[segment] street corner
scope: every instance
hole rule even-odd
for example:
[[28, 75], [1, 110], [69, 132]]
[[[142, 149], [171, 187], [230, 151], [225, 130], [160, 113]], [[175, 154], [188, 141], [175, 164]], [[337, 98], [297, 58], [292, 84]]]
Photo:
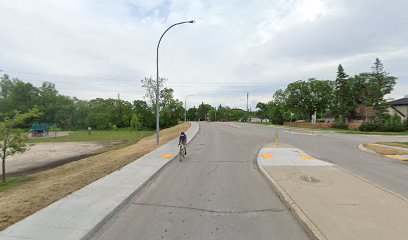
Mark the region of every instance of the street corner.
[[258, 155], [258, 159], [257, 160], [259, 165], [266, 166], [333, 166], [333, 164], [323, 161], [313, 157], [301, 150], [296, 148], [288, 147], [272, 147], [268, 146], [261, 149]]

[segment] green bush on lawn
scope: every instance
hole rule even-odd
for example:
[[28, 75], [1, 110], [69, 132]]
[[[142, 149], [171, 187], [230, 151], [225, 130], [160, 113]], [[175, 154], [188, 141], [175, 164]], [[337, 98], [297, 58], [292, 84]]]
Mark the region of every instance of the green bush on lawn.
[[359, 128], [359, 130], [364, 131], [370, 132], [374, 131], [383, 132], [403, 132], [407, 130], [406, 124], [403, 123], [398, 115], [387, 115], [382, 119], [375, 119], [364, 122]]

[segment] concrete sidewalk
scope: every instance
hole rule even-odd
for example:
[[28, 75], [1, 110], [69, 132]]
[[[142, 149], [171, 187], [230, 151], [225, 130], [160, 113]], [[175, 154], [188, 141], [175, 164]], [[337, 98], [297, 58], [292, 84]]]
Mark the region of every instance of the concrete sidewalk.
[[[129, 200], [133, 196], [138, 192], [178, 154], [178, 138], [168, 143], [120, 169], [94, 182], [58, 201], [0, 232], [0, 240], [7, 240], [27, 239], [38, 240], [53, 240], [57, 239], [61, 240], [65, 239], [70, 240], [83, 239], [89, 236], [96, 230]], [[190, 128], [186, 133], [191, 141], [199, 131], [199, 124], [193, 122]]]
[[257, 161], [260, 169], [271, 182], [285, 203], [307, 230], [313, 239], [357, 239], [361, 240], [386, 239], [408, 239], [408, 203], [406, 199], [351, 174], [329, 163], [317, 159], [296, 148], [268, 146], [260, 150]]

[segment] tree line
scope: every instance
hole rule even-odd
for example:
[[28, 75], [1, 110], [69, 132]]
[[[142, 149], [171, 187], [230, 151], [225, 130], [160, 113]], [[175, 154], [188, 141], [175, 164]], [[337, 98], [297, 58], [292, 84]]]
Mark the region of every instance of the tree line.
[[[336, 119], [334, 127], [343, 128], [348, 128], [346, 123], [354, 119], [366, 119], [365, 123], [361, 127], [362, 130], [378, 131], [385, 130], [403, 130], [403, 126], [401, 120], [398, 116], [390, 116], [387, 112], [387, 108], [385, 96], [393, 90], [397, 80], [396, 76], [392, 76], [384, 70], [382, 62], [377, 58], [371, 68], [371, 72], [364, 72], [354, 76], [349, 76], [341, 64], [337, 67], [337, 75], [335, 80], [325, 80], [310, 78], [307, 80], [299, 80], [291, 83], [283, 90], [281, 89], [275, 92], [270, 102], [266, 103], [259, 102], [257, 105], [257, 116], [263, 119], [268, 119], [275, 124], [282, 124], [286, 122], [300, 120], [310, 121], [315, 112], [318, 119], [326, 116], [330, 116]], [[374, 109], [375, 116], [368, 116], [367, 113], [367, 108]], [[357, 112], [358, 107], [364, 107], [366, 110], [363, 114]]]
[[212, 121], [246, 121], [247, 116], [247, 112], [241, 109], [237, 108], [231, 108], [227, 106], [222, 106], [221, 104], [216, 108], [203, 102], [197, 107], [189, 108], [187, 112], [187, 120], [198, 121], [207, 121], [205, 120]]
[[[155, 103], [151, 104], [141, 99], [131, 102], [119, 99], [107, 98], [109, 99], [97, 98], [90, 100], [81, 100], [75, 97], [66, 96], [59, 93], [54, 84], [50, 82], [43, 82], [40, 87], [36, 87], [29, 83], [16, 78], [11, 79], [6, 73], [1, 77], [0, 84], [0, 122], [10, 119], [18, 113], [25, 113], [32, 109], [36, 109], [40, 113], [37, 117], [18, 124], [16, 127], [25, 128], [29, 128], [33, 122], [46, 123], [50, 125], [55, 125], [59, 128], [64, 129], [83, 129], [88, 127], [104, 130], [120, 128], [141, 128], [154, 129], [156, 120], [155, 115], [156, 107]], [[184, 110], [182, 102], [174, 97], [174, 90], [170, 88], [164, 88], [162, 87], [160, 91], [160, 126], [164, 128], [176, 125], [178, 121], [184, 119]], [[147, 78], [141, 81], [143, 86], [149, 96], [149, 86], [143, 84], [146, 79], [152, 81], [152, 78]]]

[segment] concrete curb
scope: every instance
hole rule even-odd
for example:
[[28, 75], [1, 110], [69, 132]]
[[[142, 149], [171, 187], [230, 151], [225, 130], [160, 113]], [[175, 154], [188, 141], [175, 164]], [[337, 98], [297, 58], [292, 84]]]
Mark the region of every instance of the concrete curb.
[[[0, 239], [4, 240], [31, 239], [29, 240], [63, 239], [76, 240], [89, 238], [93, 234], [117, 212], [137, 194], [153, 181], [168, 166], [169, 166], [178, 155], [177, 138], [145, 155], [137, 160], [110, 174], [55, 202], [0, 232]], [[188, 144], [192, 141], [199, 132], [199, 124], [192, 121], [190, 129], [186, 132], [189, 138]], [[162, 158], [164, 154], [172, 154], [171, 158]]]
[[[90, 238], [94, 234], [107, 222], [120, 210], [127, 204], [128, 204], [130, 200], [153, 182], [173, 161], [179, 157], [179, 153], [173, 157], [166, 163], [161, 167], [152, 175], [141, 185], [130, 195], [122, 202], [110, 213], [99, 223], [81, 239], [85, 240]], [[190, 144], [195, 138], [198, 134], [200, 130], [198, 123], [198, 129], [195, 133], [188, 141], [187, 145], [191, 145]], [[189, 130], [194, 127], [192, 125]], [[154, 150], [155, 151], [158, 149]]]
[[289, 195], [279, 184], [278, 182], [271, 177], [263, 167], [262, 165], [258, 164], [258, 160], [256, 160], [256, 165], [260, 172], [271, 184], [273, 188], [278, 194], [278, 195], [285, 205], [303, 227], [306, 231], [308, 236], [313, 240], [327, 240], [326, 236], [322, 233], [319, 229], [306, 215], [303, 211]]
[[363, 144], [359, 144], [358, 147], [359, 150], [370, 153], [380, 156], [383, 156], [379, 154], [378, 154], [375, 152], [371, 150], [370, 150], [363, 146]]
[[[389, 156], [391, 155], [382, 155], [372, 150], [368, 149], [367, 148], [362, 145], [364, 144], [359, 144], [358, 147], [359, 150], [373, 154], [377, 156], [379, 156], [388, 159], [394, 160], [398, 160], [403, 162], [407, 162], [407, 160], [400, 159], [396, 159]], [[378, 144], [374, 144], [380, 146], [380, 147], [389, 148], [393, 149], [393, 147], [390, 147], [386, 145]], [[395, 149], [405, 150], [407, 149], [402, 148], [398, 148], [398, 147]]]

